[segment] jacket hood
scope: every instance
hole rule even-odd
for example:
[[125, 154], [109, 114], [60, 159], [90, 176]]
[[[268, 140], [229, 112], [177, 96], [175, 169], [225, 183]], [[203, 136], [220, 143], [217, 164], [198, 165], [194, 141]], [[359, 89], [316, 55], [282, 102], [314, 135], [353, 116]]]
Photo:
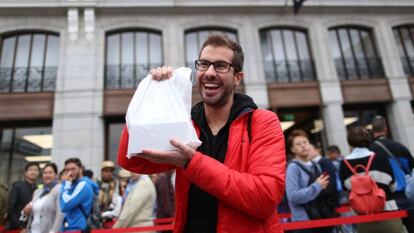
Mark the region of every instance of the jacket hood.
[[99, 188], [98, 184], [89, 178], [88, 177], [84, 177], [87, 183], [88, 182], [90, 184], [95, 195], [96, 193], [96, 196], [99, 192]]
[[[244, 113], [249, 112], [258, 108], [251, 97], [243, 94], [235, 93], [233, 99], [234, 97], [233, 105], [231, 109], [231, 112], [229, 117], [228, 122], [231, 122]], [[204, 102], [199, 102], [192, 108], [191, 115], [193, 120], [199, 125], [201, 124], [200, 120], [203, 119], [204, 111]]]

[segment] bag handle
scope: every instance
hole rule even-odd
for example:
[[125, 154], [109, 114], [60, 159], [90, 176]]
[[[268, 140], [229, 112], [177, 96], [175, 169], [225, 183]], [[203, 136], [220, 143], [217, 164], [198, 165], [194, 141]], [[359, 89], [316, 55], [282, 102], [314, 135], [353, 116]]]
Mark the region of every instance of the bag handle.
[[357, 175], [356, 169], [361, 168], [365, 171], [365, 175], [368, 175], [369, 170], [372, 164], [373, 159], [375, 155], [376, 154], [371, 154], [373, 155], [370, 155], [368, 162], [366, 166], [360, 165], [362, 164], [358, 164], [354, 167], [345, 159], [343, 160], [346, 165], [351, 171], [354, 175]]
[[400, 168], [405, 174], [409, 174], [409, 173], [401, 163], [398, 158], [395, 157], [390, 151], [381, 141], [377, 140], [373, 142], [375, 143], [375, 144], [381, 147], [383, 151], [385, 151], [387, 155], [396, 161]]
[[372, 164], [373, 158], [374, 160], [375, 153], [373, 153], [370, 157], [368, 163], [366, 167], [366, 173], [368, 176], [368, 172]]
[[357, 175], [356, 171], [354, 169], [350, 163], [345, 159], [343, 160], [346, 165], [351, 172], [355, 175]]

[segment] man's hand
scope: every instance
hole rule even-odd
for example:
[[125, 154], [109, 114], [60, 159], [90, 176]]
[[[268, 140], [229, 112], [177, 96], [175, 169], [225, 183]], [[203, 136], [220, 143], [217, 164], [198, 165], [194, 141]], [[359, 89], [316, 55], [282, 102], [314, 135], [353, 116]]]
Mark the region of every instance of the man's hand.
[[172, 77], [173, 68], [169, 66], [168, 67], [164, 66], [163, 67], [159, 67], [157, 68], [151, 69], [149, 73], [151, 74], [153, 79], [159, 81], [165, 80], [168, 79]]
[[30, 202], [23, 208], [22, 212], [23, 212], [25, 216], [29, 216], [32, 212], [32, 202]]
[[192, 158], [196, 152], [195, 150], [181, 142], [177, 140], [171, 138], [170, 142], [173, 146], [177, 148], [177, 150], [175, 151], [164, 151], [144, 149], [142, 154], [138, 156], [147, 160], [155, 163], [166, 164], [170, 164], [183, 168]]

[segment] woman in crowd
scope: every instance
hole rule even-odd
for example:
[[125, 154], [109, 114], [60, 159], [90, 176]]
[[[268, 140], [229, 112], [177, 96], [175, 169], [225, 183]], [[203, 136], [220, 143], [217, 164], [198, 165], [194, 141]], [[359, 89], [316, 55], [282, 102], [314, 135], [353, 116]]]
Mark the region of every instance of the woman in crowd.
[[[347, 139], [351, 149], [351, 154], [344, 158], [354, 167], [359, 164], [366, 166], [370, 157], [374, 152], [370, 151], [368, 148], [371, 143], [372, 139], [371, 133], [367, 129], [360, 127], [353, 127], [348, 132]], [[395, 190], [394, 183], [394, 178], [392, 170], [387, 158], [379, 155], [374, 155], [371, 166], [369, 170], [369, 174], [373, 180], [377, 183], [377, 186], [385, 191], [387, 199], [385, 210], [396, 210], [398, 209], [395, 201], [389, 198], [391, 193]], [[369, 233], [373, 232], [380, 233], [402, 233], [406, 231], [400, 219], [393, 219], [389, 220], [357, 224], [357, 233]], [[340, 163], [340, 175], [342, 186], [346, 190], [351, 190], [351, 185], [350, 181], [352, 173], [343, 161]], [[358, 172], [362, 172], [362, 170], [358, 170]]]
[[40, 233], [59, 232], [60, 230], [63, 219], [63, 216], [60, 209], [59, 201], [59, 197], [60, 185], [57, 178], [58, 173], [57, 171], [57, 167], [55, 163], [47, 163], [43, 169], [42, 176], [43, 187], [40, 188], [35, 191], [31, 202], [23, 209], [22, 214], [27, 217], [29, 217], [29, 222], [27, 226], [26, 230], [31, 233]]

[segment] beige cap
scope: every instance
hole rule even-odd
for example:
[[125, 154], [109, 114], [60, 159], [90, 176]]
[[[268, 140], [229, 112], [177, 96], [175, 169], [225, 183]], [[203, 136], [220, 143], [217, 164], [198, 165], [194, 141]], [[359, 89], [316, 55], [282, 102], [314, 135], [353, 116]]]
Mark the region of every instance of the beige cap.
[[107, 160], [102, 162], [101, 169], [107, 168], [111, 168], [115, 169], [115, 165], [113, 161]]
[[127, 178], [131, 177], [131, 172], [127, 171], [129, 170], [122, 169], [118, 172], [118, 176], [121, 178]]

